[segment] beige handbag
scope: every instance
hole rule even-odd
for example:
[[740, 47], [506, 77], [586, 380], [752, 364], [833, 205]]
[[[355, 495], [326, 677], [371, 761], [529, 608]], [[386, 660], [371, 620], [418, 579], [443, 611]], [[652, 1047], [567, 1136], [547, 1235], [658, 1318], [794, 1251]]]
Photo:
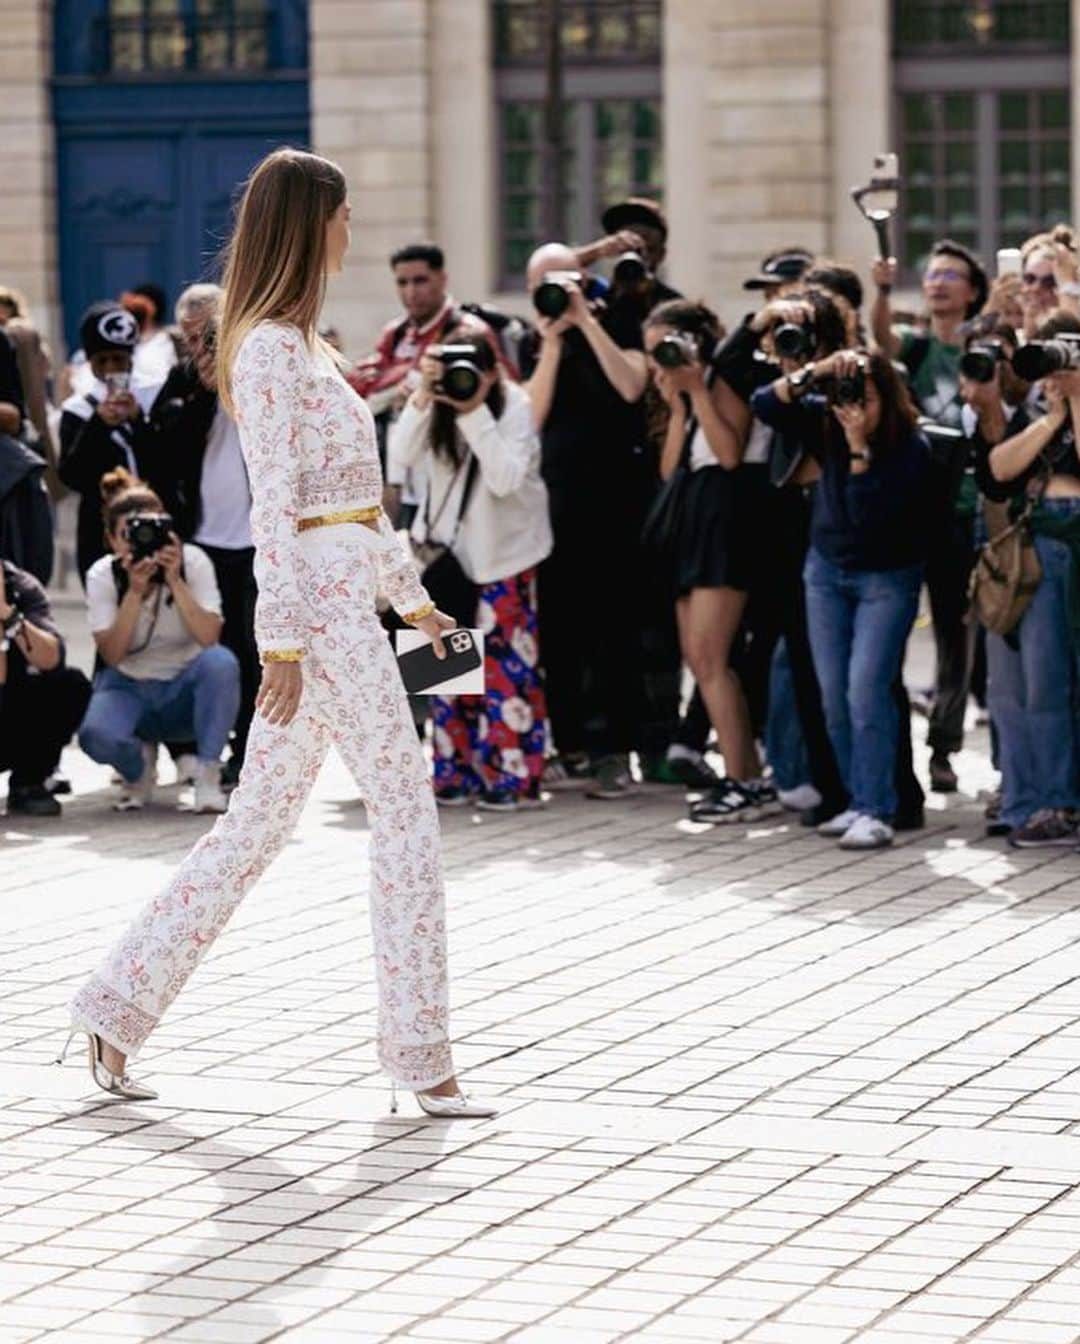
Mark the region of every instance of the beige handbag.
[[1002, 636], [1008, 635], [1016, 628], [1031, 602], [1042, 577], [1042, 568], [1030, 529], [1030, 517], [1042, 493], [1041, 488], [1037, 495], [1029, 496], [1021, 513], [1015, 520], [1010, 521], [1008, 504], [984, 499], [983, 506], [989, 540], [981, 549], [973, 571], [970, 590], [972, 615], [989, 631]]

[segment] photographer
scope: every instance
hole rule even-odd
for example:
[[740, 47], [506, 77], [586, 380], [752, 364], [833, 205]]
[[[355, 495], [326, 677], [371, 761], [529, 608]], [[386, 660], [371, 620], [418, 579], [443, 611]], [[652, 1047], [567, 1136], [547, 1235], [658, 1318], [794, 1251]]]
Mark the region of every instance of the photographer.
[[186, 288], [176, 303], [176, 318], [191, 356], [172, 369], [149, 414], [159, 442], [158, 451], [173, 463], [178, 479], [177, 532], [190, 539], [211, 559], [219, 589], [224, 623], [220, 642], [237, 656], [241, 672], [241, 698], [229, 756], [222, 774], [223, 783], [227, 788], [238, 782], [262, 672], [253, 628], [257, 589], [254, 574], [254, 548], [250, 529], [251, 492], [236, 425], [217, 397], [215, 336], [222, 291], [218, 285], [201, 283]]
[[930, 783], [935, 792], [955, 792], [958, 782], [949, 757], [962, 747], [964, 710], [969, 692], [973, 648], [970, 628], [966, 620], [968, 578], [971, 572], [977, 499], [966, 446], [960, 434], [963, 402], [959, 387], [959, 365], [962, 352], [962, 325], [979, 314], [988, 296], [988, 278], [972, 252], [947, 238], [934, 244], [923, 278], [923, 294], [930, 317], [930, 331], [924, 335], [908, 327], [892, 327], [889, 293], [897, 272], [895, 259], [876, 259], [872, 268], [878, 291], [870, 314], [874, 338], [884, 353], [905, 365], [916, 404], [932, 425], [926, 426], [932, 449], [927, 526], [930, 538], [926, 574], [936, 648], [936, 674], [929, 719]]
[[198, 759], [195, 781], [195, 811], [224, 812], [227, 806], [220, 785], [220, 756], [235, 718], [239, 700], [240, 673], [235, 655], [217, 643], [221, 633], [220, 599], [211, 563], [196, 545], [182, 545], [156, 494], [121, 468], [107, 474], [101, 484], [104, 530], [112, 555], [98, 559], [87, 575], [88, 614], [95, 643], [105, 665], [95, 679], [93, 695], [79, 733], [80, 746], [93, 760], [116, 767], [128, 787], [120, 809], [135, 810], [149, 803], [156, 780], [156, 742], [195, 739]]
[[[976, 449], [980, 483], [989, 499], [1008, 500], [1014, 519], [1030, 505], [1030, 530], [1043, 573], [1028, 607], [1009, 636], [987, 634], [988, 701], [997, 736], [1002, 778], [1001, 822], [1010, 828], [1010, 844], [1022, 848], [1074, 846], [1077, 839], [1076, 809], [1080, 806], [1080, 740], [1076, 715], [1078, 624], [1076, 600], [1080, 551], [1080, 464], [1074, 428], [1080, 421], [1080, 319], [1061, 311], [1035, 329], [1035, 340], [1057, 346], [1059, 370], [1042, 379], [1043, 413], [1022, 403], [1006, 419], [1005, 409], [990, 402], [980, 412]], [[1029, 343], [1016, 358], [1034, 363], [1036, 374], [1041, 352]]]
[[674, 588], [680, 645], [708, 711], [724, 760], [726, 775], [690, 812], [693, 820], [721, 823], [760, 817], [779, 808], [775, 789], [764, 780], [742, 686], [730, 658], [744, 618], [755, 554], [755, 536], [760, 520], [753, 489], [743, 481], [754, 468], [742, 465], [751, 420], [748, 406], [708, 367], [722, 332], [715, 314], [703, 306], [680, 299], [658, 305], [648, 316], [644, 341], [656, 386], [671, 411], [659, 474], [667, 480], [685, 460], [690, 473], [676, 527]]
[[58, 765], [62, 750], [79, 725], [90, 696], [90, 683], [80, 671], [64, 667], [64, 646], [52, 617], [46, 592], [36, 578], [6, 561], [0, 561], [0, 772], [10, 770], [7, 815], [58, 816], [62, 807], [45, 784]]
[[411, 534], [419, 547], [447, 547], [475, 591], [475, 607], [464, 623], [484, 631], [485, 695], [432, 698], [435, 794], [443, 805], [465, 804], [474, 796], [481, 809], [505, 811], [540, 802], [546, 709], [539, 668], [536, 601], [536, 568], [552, 549], [546, 490], [540, 475], [540, 446], [527, 393], [500, 373], [488, 340], [466, 330], [450, 331], [446, 346], [431, 346], [420, 362], [421, 381], [389, 432], [388, 461], [398, 469], [423, 464], [424, 493]]
[[83, 316], [79, 334], [94, 381], [88, 394], [76, 393], [63, 403], [60, 425], [60, 479], [80, 496], [76, 554], [78, 573], [85, 586], [88, 569], [104, 552], [101, 524], [100, 485], [105, 474], [120, 466], [149, 484], [171, 507], [175, 506], [175, 471], [163, 453], [159, 452], [156, 437], [131, 389], [132, 360], [139, 332], [134, 316], [115, 303], [103, 302], [92, 305]]
[[814, 454], [820, 477], [814, 496], [809, 553], [806, 564], [806, 599], [811, 643], [833, 749], [851, 799], [847, 809], [818, 828], [821, 834], [837, 837], [844, 848], [871, 849], [890, 844], [899, 801], [895, 781], [901, 727], [894, 691], [905, 645], [916, 614], [922, 578], [925, 535], [922, 508], [928, 469], [928, 445], [917, 429], [914, 407], [889, 360], [843, 351], [754, 393], [753, 410], [769, 423], [799, 434]]
[[[577, 777], [594, 774], [587, 796], [604, 799], [623, 797], [631, 788], [628, 757], [637, 733], [641, 697], [636, 590], [640, 568], [639, 533], [653, 478], [640, 402], [648, 380], [639, 321], [611, 316], [600, 303], [586, 301], [572, 248], [551, 242], [531, 257], [526, 278], [537, 309], [539, 334], [522, 345], [522, 370], [542, 444], [541, 472], [548, 489], [554, 549], [539, 569], [540, 630], [553, 735], [563, 770]], [[587, 751], [586, 723], [592, 716], [602, 720], [591, 754]]]

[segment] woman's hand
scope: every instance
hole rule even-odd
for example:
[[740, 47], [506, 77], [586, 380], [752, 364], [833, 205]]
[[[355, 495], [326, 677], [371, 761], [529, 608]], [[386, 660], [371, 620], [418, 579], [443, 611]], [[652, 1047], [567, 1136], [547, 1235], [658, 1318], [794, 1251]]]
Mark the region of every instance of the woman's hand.
[[141, 598], [145, 595], [149, 588], [159, 567], [159, 560], [157, 555], [144, 557], [138, 561], [133, 561], [130, 552], [121, 558], [121, 562], [128, 575], [130, 589]]
[[437, 610], [429, 615], [413, 623], [412, 628], [418, 629], [428, 636], [433, 646], [436, 657], [441, 660], [447, 656], [442, 638], [442, 633], [458, 628], [458, 623], [451, 617]]
[[552, 318], [541, 315], [537, 316], [536, 323], [544, 344], [559, 344], [563, 335], [574, 325], [566, 312], [557, 318]]
[[706, 390], [704, 366], [696, 359], [693, 363], [682, 365], [663, 371], [667, 381], [674, 395], [685, 393], [692, 396], [696, 392]]
[[270, 725], [286, 727], [296, 715], [301, 698], [303, 676], [300, 662], [271, 661], [263, 664], [261, 684], [256, 699], [256, 710]]
[[180, 580], [183, 561], [182, 545], [178, 536], [174, 533], [169, 533], [169, 543], [157, 552], [155, 557], [163, 570], [164, 578], [170, 589]]
[[569, 305], [563, 317], [569, 324], [580, 328], [592, 320], [593, 315], [583, 292], [575, 282], [569, 280], [564, 283], [569, 299]]
[[836, 404], [832, 407], [834, 415], [843, 428], [849, 447], [855, 452], [865, 452], [868, 447], [866, 428], [866, 407], [858, 403]]

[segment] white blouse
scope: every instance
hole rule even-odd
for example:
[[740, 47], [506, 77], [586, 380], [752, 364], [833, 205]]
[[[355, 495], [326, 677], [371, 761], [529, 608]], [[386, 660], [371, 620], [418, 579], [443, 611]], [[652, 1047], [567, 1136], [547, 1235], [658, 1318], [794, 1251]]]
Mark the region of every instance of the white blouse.
[[[372, 417], [365, 403], [346, 382], [334, 362], [320, 349], [312, 350], [297, 327], [265, 321], [254, 327], [242, 342], [232, 370], [231, 385], [241, 443], [252, 493], [251, 527], [258, 592], [255, 626], [260, 651], [306, 651], [310, 610], [298, 588], [298, 523], [301, 519], [381, 505], [383, 484]], [[427, 604], [429, 598], [419, 580], [414, 562], [384, 514], [379, 514], [377, 530], [380, 544], [375, 550], [380, 590], [403, 616]]]
[[[453, 550], [469, 579], [481, 584], [507, 579], [535, 566], [551, 552], [553, 542], [546, 488], [540, 474], [540, 441], [534, 425], [531, 402], [518, 384], [504, 382], [505, 408], [497, 421], [485, 404], [457, 419], [458, 432], [477, 460], [479, 470]], [[423, 496], [411, 533], [416, 541], [428, 540], [424, 513], [431, 512], [432, 540], [447, 544], [453, 539], [468, 467], [457, 468], [431, 451], [429, 433], [433, 409], [419, 410], [409, 401], [388, 436], [388, 473], [391, 477], [421, 463], [426, 466]]]

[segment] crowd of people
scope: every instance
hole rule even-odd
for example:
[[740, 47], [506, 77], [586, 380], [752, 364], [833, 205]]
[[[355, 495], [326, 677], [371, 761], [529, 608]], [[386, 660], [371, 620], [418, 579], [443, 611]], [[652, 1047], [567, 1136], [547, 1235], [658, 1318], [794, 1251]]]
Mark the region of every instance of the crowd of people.
[[[927, 700], [930, 789], [952, 793], [971, 694], [985, 701], [1001, 788], [986, 806], [988, 832], [1021, 847], [1080, 844], [1077, 645], [1080, 640], [1080, 466], [1072, 423], [1080, 413], [1080, 248], [1066, 225], [1026, 241], [1018, 270], [991, 279], [970, 249], [946, 238], [933, 245], [922, 272], [922, 311], [895, 310], [896, 260], [875, 261], [869, 305], [854, 269], [796, 246], [771, 253], [745, 282], [748, 312], [729, 332], [706, 303], [684, 297], [662, 280], [668, 224], [657, 203], [636, 197], [607, 209], [598, 238], [578, 247], [552, 240], [532, 254], [518, 315], [452, 297], [442, 249], [430, 242], [406, 244], [389, 259], [401, 310], [346, 377], [375, 414], [385, 481], [383, 512], [409, 535], [418, 570], [441, 611], [484, 634], [485, 695], [417, 699], [417, 730], [430, 733], [433, 787], [439, 804], [511, 811], [540, 806], [555, 789], [611, 802], [650, 782], [685, 790], [689, 819], [706, 826], [752, 821], [787, 809], [847, 849], [876, 849], [923, 823], [924, 789], [914, 770], [904, 655], [925, 588], [933, 626], [937, 675]], [[0, 769], [10, 769], [8, 812], [57, 815], [60, 752], [73, 733], [88, 756], [117, 772], [121, 808], [144, 808], [155, 787], [160, 744], [193, 786], [196, 810], [220, 813], [240, 773], [260, 680], [250, 486], [235, 424], [215, 387], [215, 343], [222, 291], [204, 282], [185, 289], [171, 314], [159, 288], [144, 284], [86, 311], [58, 419], [50, 414], [47, 354], [17, 293], [0, 288]], [[55, 502], [66, 488], [78, 495], [77, 564], [97, 653], [91, 678], [69, 667], [48, 604]]]

